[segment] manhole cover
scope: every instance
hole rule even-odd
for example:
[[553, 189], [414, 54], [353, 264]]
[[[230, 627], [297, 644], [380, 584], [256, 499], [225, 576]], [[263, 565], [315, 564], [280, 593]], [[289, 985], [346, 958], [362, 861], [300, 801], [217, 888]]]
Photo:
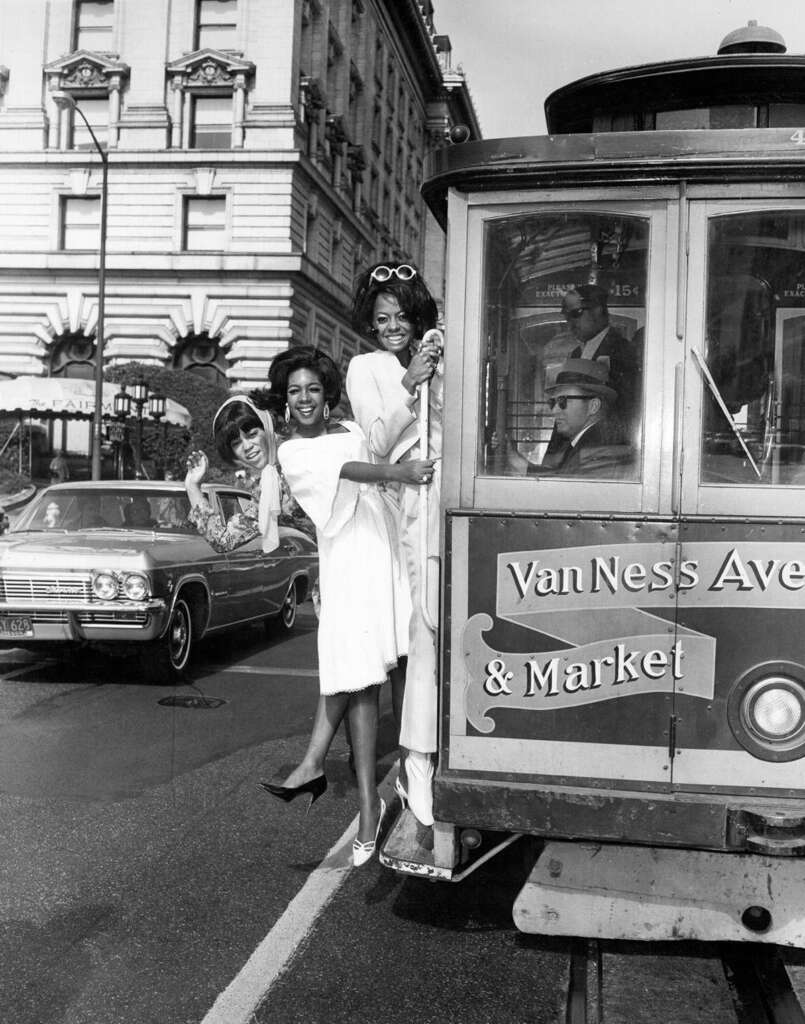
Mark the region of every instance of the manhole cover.
[[158, 701], [159, 705], [170, 707], [177, 707], [197, 709], [215, 709], [227, 703], [224, 699], [194, 695], [175, 695], [173, 696], [164, 698]]

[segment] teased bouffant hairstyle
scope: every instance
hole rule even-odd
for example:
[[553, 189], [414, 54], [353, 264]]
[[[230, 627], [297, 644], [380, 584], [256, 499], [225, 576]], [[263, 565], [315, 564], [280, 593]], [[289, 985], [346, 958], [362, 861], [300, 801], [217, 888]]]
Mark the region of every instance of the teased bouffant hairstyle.
[[[264, 425], [251, 407], [244, 402], [230, 402], [220, 413], [216, 418], [214, 428], [214, 441], [217, 453], [224, 462], [233, 465], [237, 465], [232, 446], [239, 439], [241, 431], [246, 432], [256, 428], [264, 430]], [[259, 407], [265, 407], [255, 400], [255, 404]], [[249, 395], [250, 399], [254, 400], [254, 395]]]
[[315, 374], [321, 382], [324, 390], [324, 398], [332, 411], [340, 401], [342, 386], [341, 373], [332, 358], [324, 352], [311, 346], [295, 346], [275, 356], [269, 369], [270, 409], [277, 416], [283, 415], [287, 397], [288, 380], [291, 374], [299, 370], [306, 369]]
[[438, 309], [436, 303], [418, 272], [408, 281], [402, 281], [395, 275], [380, 283], [372, 278], [372, 273], [380, 266], [395, 268], [408, 264], [392, 261], [373, 264], [361, 274], [356, 283], [354, 300], [351, 315], [353, 326], [359, 333], [370, 336], [374, 333], [372, 323], [376, 298], [383, 293], [393, 296], [412, 324], [415, 339], [420, 339], [430, 329], [435, 327], [438, 319]]

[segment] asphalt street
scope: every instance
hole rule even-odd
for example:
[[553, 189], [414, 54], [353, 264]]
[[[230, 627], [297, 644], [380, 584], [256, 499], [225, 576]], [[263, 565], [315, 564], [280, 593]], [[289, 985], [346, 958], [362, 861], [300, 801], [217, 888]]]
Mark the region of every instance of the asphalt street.
[[[343, 734], [338, 735], [328, 762], [329, 789], [307, 816], [300, 800], [288, 805], [270, 798], [256, 783], [299, 758], [308, 736], [317, 697], [313, 614], [305, 605], [294, 635], [283, 641], [254, 628], [203, 644], [186, 685], [161, 688], [142, 684], [136, 662], [82, 657], [71, 662], [12, 651], [0, 652], [0, 1016], [4, 1024], [291, 1024], [552, 1024], [563, 1019], [569, 943], [516, 932], [510, 907], [534, 857], [531, 841], [521, 840], [458, 886], [395, 875], [374, 862], [352, 870], [349, 855], [357, 802]], [[641, 1022], [669, 1017], [683, 1024], [734, 1020], [718, 962], [706, 948], [667, 951], [667, 957], [639, 946], [616, 951], [607, 960], [608, 1021]], [[387, 695], [383, 695], [378, 778], [389, 801], [396, 753]], [[216, 698], [224, 703], [179, 707], [159, 702], [183, 696]]]

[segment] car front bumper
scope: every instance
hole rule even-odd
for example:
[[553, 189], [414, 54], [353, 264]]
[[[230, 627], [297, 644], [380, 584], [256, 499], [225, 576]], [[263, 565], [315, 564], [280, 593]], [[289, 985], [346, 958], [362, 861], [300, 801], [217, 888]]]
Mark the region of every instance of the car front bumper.
[[[42, 642], [146, 642], [157, 638], [163, 633], [167, 623], [169, 608], [163, 599], [151, 599], [147, 601], [77, 602], [47, 604], [43, 602], [34, 605], [21, 602], [10, 603], [0, 602], [0, 646], [25, 646]], [[31, 629], [23, 632], [9, 632], [11, 623], [27, 619]]]

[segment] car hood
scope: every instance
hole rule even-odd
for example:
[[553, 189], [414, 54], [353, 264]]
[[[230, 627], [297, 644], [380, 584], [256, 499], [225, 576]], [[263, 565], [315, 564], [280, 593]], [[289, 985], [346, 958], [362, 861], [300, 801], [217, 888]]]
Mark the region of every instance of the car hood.
[[127, 531], [124, 536], [120, 531], [95, 530], [90, 533], [30, 533], [8, 534], [0, 540], [0, 568], [23, 568], [42, 570], [57, 568], [84, 569], [111, 563], [117, 568], [125, 564], [147, 567], [159, 564], [193, 561], [212, 556], [213, 552], [196, 537], [184, 535], [160, 535], [147, 531]]

